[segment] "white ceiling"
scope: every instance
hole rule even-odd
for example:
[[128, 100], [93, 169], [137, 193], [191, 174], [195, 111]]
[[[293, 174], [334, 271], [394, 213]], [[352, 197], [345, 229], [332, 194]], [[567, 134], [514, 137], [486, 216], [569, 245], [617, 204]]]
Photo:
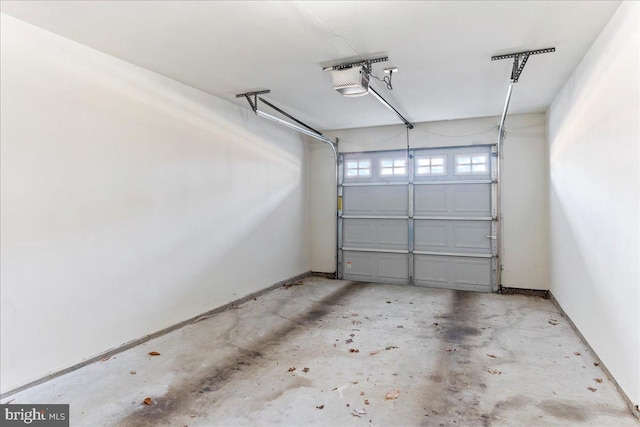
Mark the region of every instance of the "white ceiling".
[[182, 2], [158, 1], [2, 1], [2, 12], [248, 108], [247, 100], [235, 98], [235, 94], [258, 89], [271, 89], [266, 98], [311, 125], [326, 130], [400, 123], [398, 118], [370, 95], [359, 98], [344, 98], [332, 89], [330, 73], [322, 72], [322, 67], [361, 57], [389, 56], [389, 62], [374, 65], [373, 72], [382, 77], [384, 67], [397, 66], [400, 72], [393, 75], [393, 90], [389, 92], [380, 85], [375, 87], [410, 120], [416, 122], [500, 115], [510, 77], [511, 60], [490, 61], [492, 55], [556, 46], [556, 53], [531, 56], [515, 89], [509, 113], [543, 112], [618, 7], [619, 1], [348, 1], [242, 2], [238, 1]]

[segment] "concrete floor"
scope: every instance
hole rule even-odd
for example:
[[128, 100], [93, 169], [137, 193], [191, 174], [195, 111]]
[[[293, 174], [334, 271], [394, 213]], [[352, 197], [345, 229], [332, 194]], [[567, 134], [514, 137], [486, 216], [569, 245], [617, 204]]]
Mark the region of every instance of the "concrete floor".
[[[70, 403], [72, 426], [310, 426], [565, 426], [569, 425], [638, 426], [618, 392], [583, 343], [549, 300], [518, 295], [486, 294], [308, 278], [301, 285], [277, 289], [238, 307], [205, 319], [117, 355], [3, 399], [3, 403]], [[153, 400], [151, 406], [142, 403], [148, 396]], [[148, 356], [154, 350], [161, 355]]]

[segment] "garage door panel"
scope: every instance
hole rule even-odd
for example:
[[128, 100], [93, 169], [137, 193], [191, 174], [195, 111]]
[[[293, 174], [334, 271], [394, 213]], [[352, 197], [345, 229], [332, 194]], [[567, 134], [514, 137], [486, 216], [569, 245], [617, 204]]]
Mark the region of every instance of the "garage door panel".
[[409, 277], [408, 270], [409, 263], [408, 262], [408, 255], [402, 254], [378, 254], [378, 277], [387, 280], [398, 280], [403, 282], [408, 282]]
[[407, 220], [367, 219], [344, 219], [343, 247], [348, 248], [381, 249], [406, 250], [408, 246]]
[[491, 188], [490, 184], [469, 184], [466, 186], [459, 186], [457, 185], [452, 188], [453, 192], [453, 213], [460, 214], [466, 216], [473, 216], [474, 214], [480, 216], [490, 216], [491, 208], [490, 204], [491, 200]]
[[364, 252], [353, 252], [345, 251], [343, 255], [345, 269], [343, 275], [345, 279], [354, 280], [368, 281], [377, 274], [374, 269], [375, 255], [377, 254]]
[[442, 185], [416, 185], [414, 192], [415, 196], [414, 207], [414, 215], [419, 216], [447, 216], [470, 217], [487, 217], [491, 216], [491, 184], [444, 184]]
[[437, 220], [414, 220], [414, 248], [416, 251], [439, 252], [458, 253], [487, 254], [491, 254], [491, 239], [487, 237], [491, 234], [491, 221]]
[[451, 223], [453, 231], [453, 249], [465, 252], [491, 254], [491, 222], [487, 221], [479, 222], [462, 222], [456, 221]]
[[435, 215], [445, 215], [450, 211], [448, 201], [449, 193], [446, 187], [438, 187], [434, 185], [427, 186], [416, 186], [414, 189], [415, 198], [414, 207], [414, 211], [416, 215], [432, 216]]
[[399, 284], [409, 284], [408, 265], [408, 254], [392, 254], [369, 252], [350, 251], [346, 250], [343, 253], [343, 262], [344, 266], [343, 279], [370, 282], [377, 282]]
[[434, 287], [452, 289], [487, 292], [491, 292], [492, 288], [491, 283], [491, 258], [466, 258], [446, 256], [416, 255], [414, 259], [415, 271], [414, 283], [418, 286]]
[[373, 215], [406, 216], [408, 212], [408, 194], [406, 185], [395, 185], [391, 186], [348, 186], [343, 189], [343, 215]]

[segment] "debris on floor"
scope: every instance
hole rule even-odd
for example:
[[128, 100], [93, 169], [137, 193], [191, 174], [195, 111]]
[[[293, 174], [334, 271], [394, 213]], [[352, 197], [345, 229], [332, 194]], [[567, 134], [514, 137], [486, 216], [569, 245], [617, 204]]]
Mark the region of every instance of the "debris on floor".
[[304, 367], [306, 368], [303, 368], [302, 372], [306, 373], [309, 372], [309, 368], [308, 367]]
[[160, 354], [160, 353], [156, 351], [152, 351], [148, 353], [151, 356], [159, 356]]
[[502, 372], [498, 370], [488, 369], [487, 372], [493, 375], [501, 375]]
[[347, 339], [346, 341], [346, 345], [347, 344], [353, 343], [353, 339], [349, 338], [351, 339]]
[[351, 353], [359, 353], [359, 349], [350, 348], [349, 351]]
[[321, 410], [324, 409], [324, 405], [318, 405], [320, 406], [316, 406], [316, 408]]
[[384, 349], [386, 350], [397, 349], [400, 347], [393, 345], [389, 346], [388, 346]]
[[493, 358], [497, 358], [497, 356], [492, 354], [486, 354], [488, 357]]
[[457, 348], [445, 348], [445, 351], [448, 352], [454, 352], [458, 351]]
[[375, 351], [371, 351], [370, 354], [371, 355], [375, 355], [380, 353], [380, 350], [373, 350]]
[[136, 371], [132, 371], [134, 370], [130, 371], [131, 376], [132, 375], [135, 375], [136, 373]]
[[385, 394], [385, 400], [394, 400], [398, 398], [400, 393], [399, 389], [395, 391], [389, 392]]
[[153, 403], [153, 402], [152, 398], [148, 397], [144, 399], [143, 402], [146, 405], [152, 405]]
[[369, 405], [370, 403], [368, 399], [365, 399], [364, 403], [365, 405]]
[[108, 356], [104, 358], [99, 361], [104, 362], [110, 359], [111, 357], [112, 356]]
[[579, 352], [574, 352], [574, 355], [579, 356], [582, 354]]
[[551, 319], [547, 322], [552, 325], [557, 325], [559, 322], [558, 321], [554, 319]]
[[600, 378], [595, 378], [594, 381], [598, 383], [602, 383], [604, 381]]
[[288, 289], [293, 286], [300, 286], [304, 285], [303, 281], [297, 281], [295, 282], [287, 283], [283, 285], [284, 290], [285, 289]]
[[592, 392], [594, 392], [598, 389], [591, 387], [588, 387], [586, 388]]
[[290, 367], [288, 370], [288, 372], [294, 372], [296, 369], [296, 367]]
[[364, 408], [360, 409], [357, 409], [357, 408], [353, 410], [352, 415], [358, 417], [359, 417], [366, 414], [366, 412]]

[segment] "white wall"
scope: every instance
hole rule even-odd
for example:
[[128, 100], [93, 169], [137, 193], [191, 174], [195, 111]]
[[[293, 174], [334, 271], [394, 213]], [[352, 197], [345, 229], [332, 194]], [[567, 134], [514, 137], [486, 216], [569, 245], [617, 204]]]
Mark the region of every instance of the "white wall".
[[633, 402], [640, 404], [640, 179], [639, 86], [640, 66], [640, 3], [624, 1], [551, 105], [549, 112], [550, 200], [550, 289], [566, 312]]
[[304, 144], [298, 134], [257, 118], [247, 110], [2, 14], [1, 29], [1, 198], [1, 388], [3, 392], [119, 345], [187, 319], [279, 281], [308, 271], [308, 222]]
[[[503, 286], [531, 289], [548, 289], [548, 228], [546, 146], [546, 120], [544, 114], [509, 115], [506, 122], [507, 136], [505, 141], [502, 174], [503, 186], [502, 190], [504, 242], [502, 255], [503, 273], [502, 282]], [[327, 147], [313, 147], [310, 154], [312, 195], [311, 266], [313, 271], [335, 272], [335, 235], [326, 231], [335, 227], [335, 215], [333, 209], [333, 189], [332, 154]], [[414, 148], [496, 143], [499, 117], [483, 118], [424, 123], [416, 124], [414, 129], [409, 131], [410, 146]], [[407, 148], [406, 127], [402, 125], [333, 131], [327, 131], [328, 135], [339, 137], [339, 151], [351, 152]], [[517, 86], [513, 96], [517, 96]]]

